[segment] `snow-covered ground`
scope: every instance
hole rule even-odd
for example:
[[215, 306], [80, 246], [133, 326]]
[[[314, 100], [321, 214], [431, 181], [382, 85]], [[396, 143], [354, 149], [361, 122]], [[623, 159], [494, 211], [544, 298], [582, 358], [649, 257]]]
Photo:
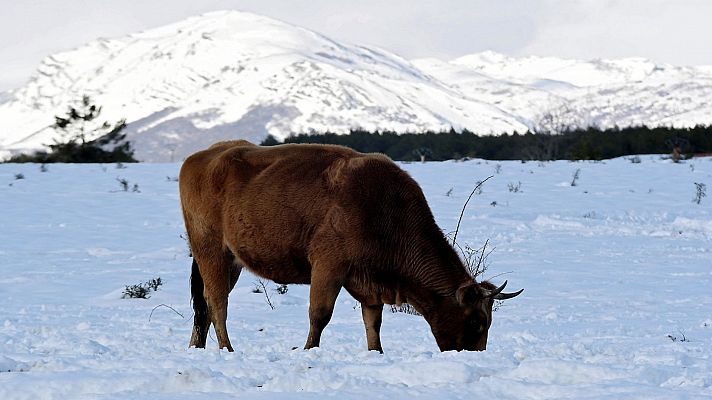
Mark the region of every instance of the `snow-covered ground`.
[[[537, 163], [469, 161], [402, 165], [420, 182], [443, 230], [454, 230], [461, 207], [476, 181], [495, 175], [469, 204], [458, 239], [477, 248], [488, 239], [495, 248], [487, 274], [497, 284], [508, 278], [510, 289], [526, 288], [520, 297], [508, 301], [495, 313], [487, 352], [440, 353], [425, 321], [419, 317], [385, 311], [382, 332], [385, 355], [366, 351], [365, 335], [357, 303], [343, 292], [319, 349], [301, 350], [308, 332], [308, 287], [291, 285], [287, 294], [270, 293], [276, 309], [270, 310], [262, 294], [251, 293], [256, 278], [245, 271], [232, 294], [228, 322], [235, 353], [220, 352], [211, 338], [206, 349], [187, 349], [192, 324], [188, 282], [190, 266], [177, 193], [178, 164], [88, 165], [50, 165], [45, 173], [36, 165], [0, 164], [0, 399], [101, 399], [346, 398], [579, 399], [687, 399], [712, 397], [712, 196], [694, 204], [695, 182], [712, 185], [712, 157], [674, 164], [657, 156], [643, 156], [640, 164], [621, 158], [600, 163], [570, 162]], [[165, 284], [147, 300], [120, 298], [125, 286], [161, 276]], [[117, 178], [128, 180], [129, 191], [122, 192]], [[570, 182], [580, 169], [576, 187]], [[508, 190], [521, 182], [519, 193]]]

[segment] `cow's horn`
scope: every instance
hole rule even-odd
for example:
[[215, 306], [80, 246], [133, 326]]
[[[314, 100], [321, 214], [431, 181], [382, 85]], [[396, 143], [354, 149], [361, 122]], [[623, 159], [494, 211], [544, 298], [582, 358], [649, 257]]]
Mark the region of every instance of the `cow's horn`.
[[499, 293], [493, 296], [494, 299], [499, 300], [503, 300], [512, 298], [517, 296], [522, 293], [524, 289], [520, 289], [519, 291], [511, 293]]
[[485, 293], [485, 297], [492, 297], [497, 295], [500, 294], [507, 284], [507, 280], [505, 280], [505, 281], [502, 285], [495, 289], [491, 291], [486, 291]]

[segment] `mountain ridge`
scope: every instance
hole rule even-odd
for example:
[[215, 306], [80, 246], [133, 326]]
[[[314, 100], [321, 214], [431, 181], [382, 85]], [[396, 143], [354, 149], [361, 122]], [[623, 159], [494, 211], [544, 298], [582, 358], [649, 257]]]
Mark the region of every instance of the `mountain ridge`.
[[56, 115], [64, 114], [69, 104], [87, 94], [104, 109], [102, 120], [114, 121], [127, 118], [127, 138], [135, 145], [137, 157], [144, 161], [176, 161], [220, 139], [239, 138], [260, 142], [268, 133], [280, 139], [294, 133], [331, 131], [341, 133], [354, 129], [408, 131], [467, 129], [483, 135], [537, 129], [541, 117], [551, 112], [572, 125], [624, 126], [637, 124], [686, 126], [712, 123], [712, 67], [677, 67], [641, 59], [579, 61], [544, 57], [511, 57], [492, 52], [474, 54], [447, 61], [432, 59], [408, 60], [382, 49], [337, 42], [316, 32], [259, 15], [234, 11], [217, 11], [114, 39], [98, 38], [78, 48], [46, 57], [26, 86], [0, 95], [0, 155], [40, 148], [58, 136], [50, 127]]

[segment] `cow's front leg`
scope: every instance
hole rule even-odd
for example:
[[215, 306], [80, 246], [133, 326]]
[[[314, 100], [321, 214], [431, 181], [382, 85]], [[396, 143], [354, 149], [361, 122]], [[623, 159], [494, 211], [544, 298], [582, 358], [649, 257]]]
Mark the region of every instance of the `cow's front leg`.
[[362, 315], [366, 331], [368, 346], [368, 350], [376, 350], [383, 354], [380, 338], [380, 332], [382, 317], [383, 304], [369, 306], [361, 302]]
[[309, 317], [310, 321], [310, 332], [304, 348], [308, 349], [319, 346], [322, 332], [330, 320], [333, 312], [334, 306], [342, 285], [342, 281], [338, 276], [334, 276], [324, 271], [320, 274], [317, 268], [313, 268], [312, 272], [310, 292]]

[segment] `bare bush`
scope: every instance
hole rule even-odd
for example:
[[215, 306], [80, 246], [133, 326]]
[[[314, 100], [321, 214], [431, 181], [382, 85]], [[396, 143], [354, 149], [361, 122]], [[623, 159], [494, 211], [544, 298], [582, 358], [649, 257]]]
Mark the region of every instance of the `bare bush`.
[[276, 289], [274, 289], [277, 293], [282, 295], [287, 293], [288, 291], [288, 286], [285, 284], [279, 284]]
[[[128, 180], [124, 178], [119, 178], [117, 177], [116, 179], [120, 186], [120, 190], [117, 191], [119, 191], [128, 192], [130, 184]], [[135, 193], [140, 193], [139, 185], [134, 183], [132, 187], [131, 185], [131, 191]]]
[[579, 179], [580, 175], [580, 169], [577, 169], [574, 174], [573, 177], [571, 184], [571, 186], [577, 186], [577, 180]]
[[522, 192], [521, 187], [522, 184], [519, 180], [516, 184], [510, 182], [508, 185], [508, 188], [509, 192], [516, 193]]
[[415, 315], [420, 316], [421, 314], [411, 305], [407, 303], [403, 303], [399, 305], [390, 305], [391, 312], [396, 313], [403, 313], [411, 315]]
[[266, 286], [266, 281], [262, 279], [258, 279], [255, 283], [255, 288], [253, 289], [253, 293], [264, 293], [266, 302], [271, 309], [275, 311], [275, 307], [273, 304], [269, 295], [268, 290]]
[[704, 197], [706, 197], [706, 185], [703, 183], [699, 183], [695, 182], [696, 191], [695, 196], [692, 201], [697, 204], [699, 205]]

